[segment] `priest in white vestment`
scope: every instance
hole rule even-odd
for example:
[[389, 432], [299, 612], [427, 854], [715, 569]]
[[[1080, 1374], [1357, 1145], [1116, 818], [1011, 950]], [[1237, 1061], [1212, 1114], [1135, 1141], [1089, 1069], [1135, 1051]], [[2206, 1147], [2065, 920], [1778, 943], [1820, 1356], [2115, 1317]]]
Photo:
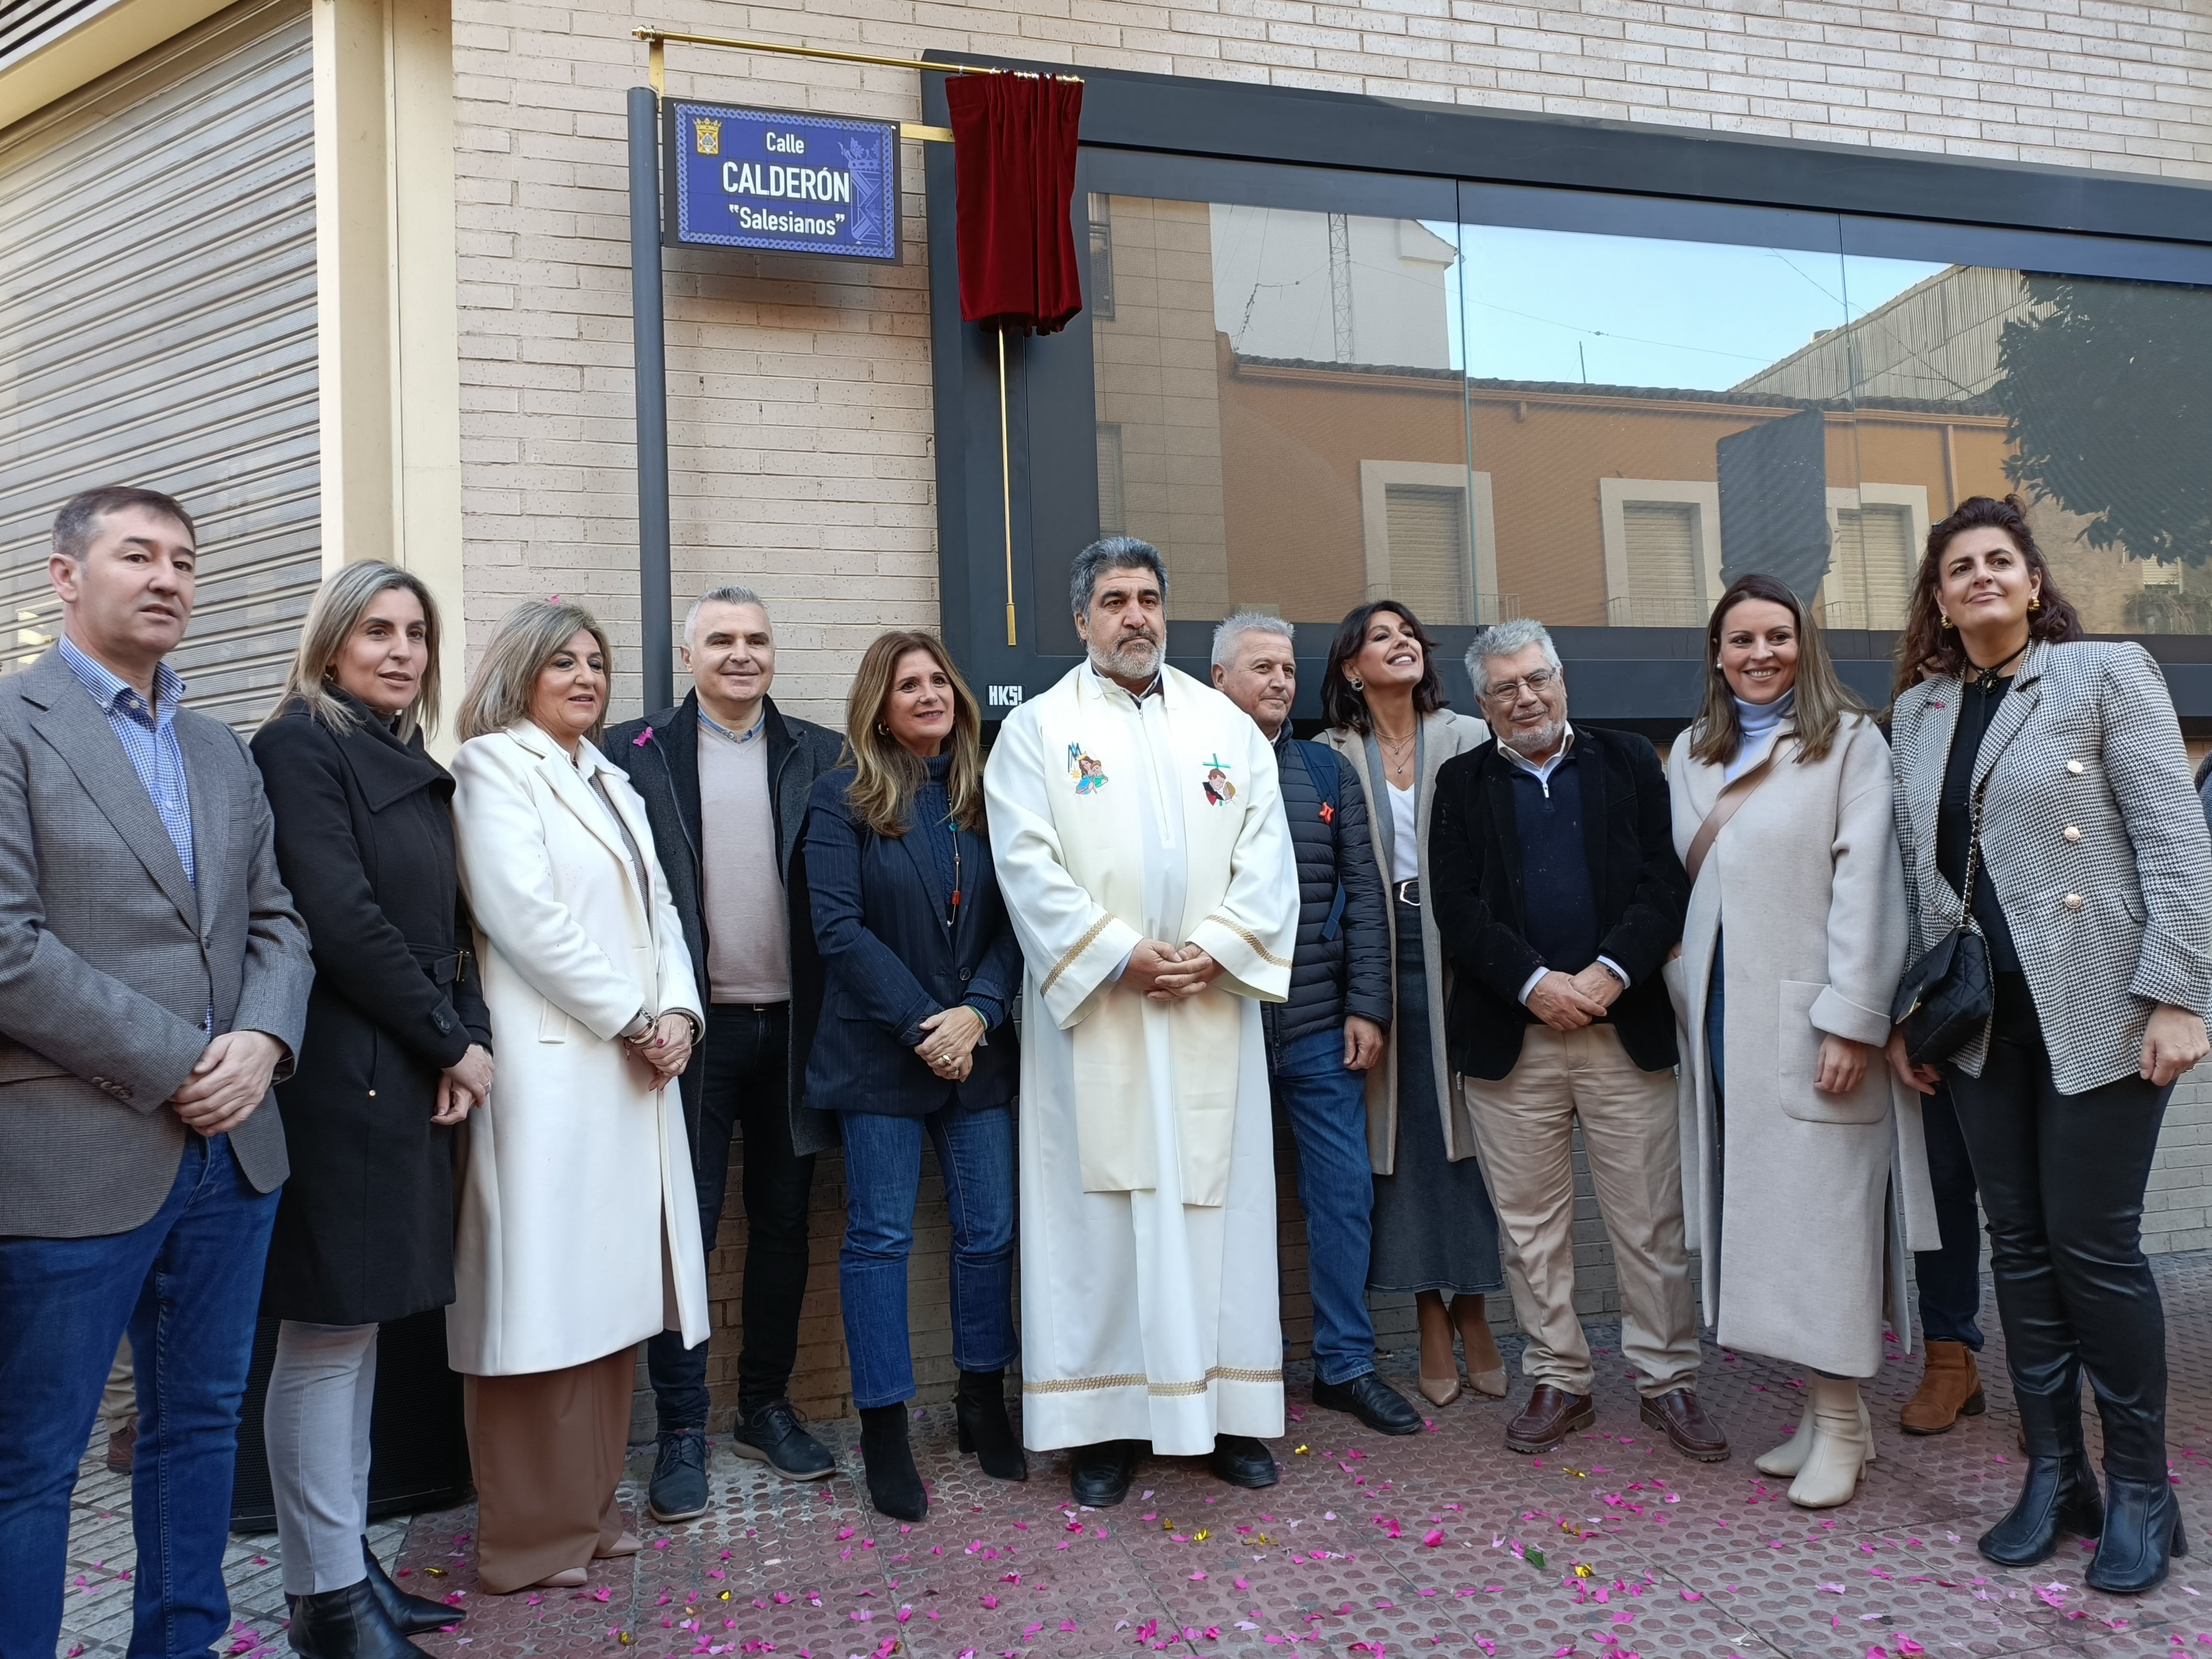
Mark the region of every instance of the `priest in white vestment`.
[[1079, 1504], [1117, 1504], [1126, 1493], [1141, 1442], [1162, 1455], [1208, 1455], [1223, 1480], [1261, 1487], [1278, 1477], [1263, 1441], [1285, 1428], [1270, 1099], [1259, 1002], [1286, 997], [1299, 896], [1271, 746], [1249, 718], [1212, 688], [1164, 665], [1166, 574], [1157, 550], [1131, 538], [1109, 538], [1077, 556], [1070, 597], [1089, 659], [1006, 718], [985, 771], [989, 828], [999, 881], [1026, 957], [1019, 1124], [1024, 1444], [1035, 1450], [1075, 1447], [1071, 1485]]

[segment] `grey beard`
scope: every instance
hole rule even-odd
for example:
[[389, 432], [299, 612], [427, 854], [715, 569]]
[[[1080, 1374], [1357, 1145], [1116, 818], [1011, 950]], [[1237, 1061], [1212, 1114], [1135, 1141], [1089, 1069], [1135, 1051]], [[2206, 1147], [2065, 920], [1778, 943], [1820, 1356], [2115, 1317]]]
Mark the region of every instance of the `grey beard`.
[[1158, 669], [1161, 653], [1160, 641], [1152, 638], [1126, 638], [1111, 651], [1103, 651], [1095, 641], [1089, 653], [1094, 667], [1102, 673], [1131, 678], [1151, 674]]
[[1527, 734], [1510, 734], [1501, 732], [1499, 740], [1504, 746], [1526, 757], [1538, 753], [1547, 753], [1556, 748], [1563, 739], [1565, 722], [1564, 718]]

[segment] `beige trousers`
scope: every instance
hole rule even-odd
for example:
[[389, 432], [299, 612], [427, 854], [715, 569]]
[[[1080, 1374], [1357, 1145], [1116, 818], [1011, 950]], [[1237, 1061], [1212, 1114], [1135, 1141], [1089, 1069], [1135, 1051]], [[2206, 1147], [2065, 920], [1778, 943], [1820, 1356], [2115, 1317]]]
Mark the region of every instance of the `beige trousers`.
[[103, 1431], [112, 1435], [137, 1422], [138, 1413], [133, 1361], [127, 1335], [120, 1345], [102, 1394], [99, 1421]]
[[1648, 1397], [1692, 1384], [1700, 1358], [1683, 1218], [1675, 1078], [1672, 1069], [1646, 1073], [1629, 1060], [1613, 1026], [1601, 1023], [1565, 1033], [1540, 1024], [1527, 1027], [1516, 1069], [1503, 1080], [1462, 1079], [1505, 1244], [1506, 1271], [1518, 1323], [1528, 1340], [1522, 1368], [1531, 1380], [1588, 1396], [1595, 1383], [1589, 1347], [1575, 1306], [1573, 1128], [1578, 1120], [1598, 1205], [1613, 1245], [1623, 1310], [1623, 1350]]
[[580, 1365], [538, 1374], [464, 1377], [465, 1418], [479, 1504], [477, 1538], [480, 1582], [491, 1594], [509, 1594], [569, 1568], [584, 1567], [617, 1542], [625, 1528], [616, 1495], [625, 1466], [635, 1359], [635, 1346]]

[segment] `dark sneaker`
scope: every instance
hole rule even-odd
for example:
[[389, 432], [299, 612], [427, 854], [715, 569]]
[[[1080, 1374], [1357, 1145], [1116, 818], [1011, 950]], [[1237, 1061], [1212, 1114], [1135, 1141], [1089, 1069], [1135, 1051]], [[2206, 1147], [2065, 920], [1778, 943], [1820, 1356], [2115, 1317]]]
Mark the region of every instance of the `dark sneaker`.
[[1377, 1433], [1397, 1436], [1420, 1432], [1425, 1421], [1413, 1406], [1371, 1370], [1344, 1383], [1331, 1384], [1316, 1378], [1311, 1397], [1317, 1407], [1351, 1413]]
[[836, 1460], [826, 1448], [800, 1427], [803, 1418], [788, 1399], [778, 1398], [738, 1419], [732, 1430], [731, 1449], [740, 1456], [764, 1462], [786, 1480], [809, 1480], [824, 1478], [836, 1471]]
[[663, 1523], [687, 1521], [702, 1515], [708, 1507], [709, 1492], [707, 1468], [707, 1446], [702, 1430], [665, 1431], [659, 1436], [658, 1454], [648, 1491], [648, 1510], [653, 1519]]

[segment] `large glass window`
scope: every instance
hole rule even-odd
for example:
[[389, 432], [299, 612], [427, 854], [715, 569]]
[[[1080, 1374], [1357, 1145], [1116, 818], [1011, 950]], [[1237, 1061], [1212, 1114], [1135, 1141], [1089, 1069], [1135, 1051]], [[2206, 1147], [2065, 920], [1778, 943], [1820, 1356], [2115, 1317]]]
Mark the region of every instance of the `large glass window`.
[[1814, 597], [1830, 628], [1886, 631], [1900, 626], [1926, 531], [1968, 495], [2020, 492], [2062, 584], [2094, 633], [2212, 633], [2212, 492], [2200, 460], [2212, 434], [2212, 289], [2002, 268], [1967, 258], [1967, 234], [1802, 214], [1462, 185], [1455, 217], [1351, 211], [1357, 204], [1091, 195], [1093, 291], [1112, 296], [1091, 318], [1101, 523], [1159, 544], [1170, 560], [1172, 615], [1197, 622], [1244, 605], [1328, 623], [1364, 598], [1394, 596], [1447, 627], [1528, 615], [1567, 627], [1698, 628], [1729, 580], [1759, 568]]

